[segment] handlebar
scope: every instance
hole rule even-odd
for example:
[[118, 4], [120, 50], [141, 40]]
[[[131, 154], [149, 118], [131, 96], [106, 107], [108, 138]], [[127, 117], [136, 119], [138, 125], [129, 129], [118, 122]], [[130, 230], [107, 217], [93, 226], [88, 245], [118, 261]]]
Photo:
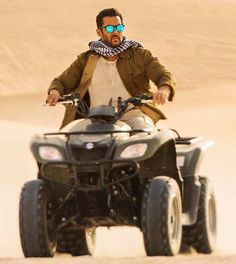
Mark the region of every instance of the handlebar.
[[[128, 105], [132, 104], [134, 108], [138, 106], [141, 106], [152, 102], [152, 96], [144, 95], [141, 95], [137, 96], [131, 97], [126, 100], [122, 100], [122, 98], [118, 96], [117, 105], [117, 110], [116, 114], [117, 118], [121, 117], [125, 112], [130, 110], [132, 109], [127, 110], [128, 106]], [[58, 101], [58, 104], [71, 104], [77, 107], [77, 113], [78, 111], [81, 116], [87, 116], [88, 112], [89, 112], [89, 108], [86, 103], [82, 100], [80, 98], [79, 94], [75, 93], [71, 93], [61, 97]], [[46, 104], [44, 105], [48, 105], [50, 104]]]
[[[130, 103], [134, 105], [135, 106], [139, 106], [147, 103], [151, 103], [152, 101], [152, 96], [143, 95], [137, 96], [129, 98], [126, 100], [122, 100], [122, 98], [120, 97], [118, 97], [118, 108], [120, 104], [124, 104], [126, 105]], [[82, 101], [77, 93], [69, 93], [71, 94], [64, 95], [59, 99], [57, 103], [60, 104], [72, 104], [76, 106], [77, 106], [79, 101]], [[46, 103], [45, 106], [50, 104]]]

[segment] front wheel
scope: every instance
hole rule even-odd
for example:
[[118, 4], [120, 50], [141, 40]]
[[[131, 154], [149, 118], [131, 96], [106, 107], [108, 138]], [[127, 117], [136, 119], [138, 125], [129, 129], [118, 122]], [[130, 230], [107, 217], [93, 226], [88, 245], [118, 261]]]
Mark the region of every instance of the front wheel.
[[179, 187], [175, 180], [165, 176], [155, 177], [147, 183], [143, 194], [142, 209], [142, 228], [146, 252], [148, 256], [171, 256], [175, 255], [179, 252], [181, 243], [182, 233], [182, 224], [181, 220], [182, 214], [182, 208], [181, 197]]
[[52, 194], [48, 186], [44, 181], [40, 180], [34, 180], [26, 183], [22, 189], [20, 198], [19, 219], [20, 219], [19, 224], [21, 243], [23, 252], [25, 257], [51, 257], [54, 255], [56, 247], [56, 235], [54, 231], [53, 220], [53, 203]]

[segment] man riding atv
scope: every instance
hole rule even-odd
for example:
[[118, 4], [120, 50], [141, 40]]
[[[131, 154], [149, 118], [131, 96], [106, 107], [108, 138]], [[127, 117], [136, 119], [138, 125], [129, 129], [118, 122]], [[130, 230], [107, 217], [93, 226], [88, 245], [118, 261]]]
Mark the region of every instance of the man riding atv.
[[[171, 73], [159, 62], [157, 58], [152, 56], [151, 52], [143, 47], [140, 43], [127, 39], [122, 35], [125, 27], [121, 13], [117, 9], [112, 8], [103, 10], [96, 16], [96, 21], [97, 27], [96, 31], [100, 39], [89, 43], [89, 50], [80, 54], [76, 60], [60, 76], [53, 80], [48, 90], [48, 94], [47, 101], [51, 106], [56, 104], [61, 96], [74, 92], [78, 93], [83, 100], [91, 107], [99, 105], [107, 105], [111, 97], [115, 106], [117, 98], [120, 97], [127, 99], [132, 96], [138, 96], [143, 94], [152, 95], [154, 106], [150, 104], [146, 107], [139, 108], [130, 111], [122, 117], [121, 121], [125, 122], [133, 129], [146, 129], [154, 131], [156, 121], [161, 118], [165, 118], [154, 105], [165, 103], [167, 99], [171, 102], [174, 95], [174, 89], [175, 83]], [[63, 127], [75, 119], [79, 118], [73, 105], [67, 105], [65, 116], [61, 127]], [[157, 89], [154, 93], [151, 91], [150, 80], [156, 85]]]
[[[39, 169], [37, 179], [25, 183], [21, 191], [19, 211], [19, 225], [22, 249], [25, 257], [52, 257], [57, 252], [68, 253], [75, 256], [93, 254], [96, 240], [96, 227], [125, 226], [137, 226], [142, 232], [147, 256], [172, 256], [178, 254], [181, 247], [192, 247], [199, 253], [211, 253], [215, 247], [217, 224], [214, 192], [209, 179], [200, 174], [199, 170], [205, 151], [212, 143], [199, 137], [181, 137], [176, 130], [168, 129], [155, 129], [155, 122], [165, 117], [155, 105], [164, 104], [167, 99], [171, 101], [174, 94], [174, 81], [171, 75], [150, 52], [135, 41], [127, 40], [122, 34], [124, 28], [122, 15], [115, 9], [105, 9], [97, 15], [97, 33], [100, 39], [89, 44], [90, 50], [79, 55], [77, 60], [49, 86], [47, 102], [51, 106], [60, 101], [66, 105], [66, 111], [61, 130], [56, 132], [37, 135], [31, 140], [31, 150]], [[156, 93], [151, 92], [150, 79], [157, 87]]]

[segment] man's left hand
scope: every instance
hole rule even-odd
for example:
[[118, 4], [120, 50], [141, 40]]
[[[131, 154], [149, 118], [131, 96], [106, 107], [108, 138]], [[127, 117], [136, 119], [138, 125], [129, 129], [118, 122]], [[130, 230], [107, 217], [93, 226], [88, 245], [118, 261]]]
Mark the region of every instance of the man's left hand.
[[171, 92], [171, 88], [167, 85], [161, 85], [163, 86], [159, 87], [157, 92], [153, 94], [153, 99], [152, 97], [154, 104], [160, 104], [162, 105], [166, 103]]

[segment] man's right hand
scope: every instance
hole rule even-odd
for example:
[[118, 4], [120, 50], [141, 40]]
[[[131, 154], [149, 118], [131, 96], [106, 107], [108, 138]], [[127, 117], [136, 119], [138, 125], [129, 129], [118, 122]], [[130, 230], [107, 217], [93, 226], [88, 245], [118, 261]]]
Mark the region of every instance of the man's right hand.
[[47, 100], [47, 103], [51, 106], [55, 106], [60, 98], [61, 97], [59, 92], [57, 90], [53, 89], [49, 92], [46, 102]]

